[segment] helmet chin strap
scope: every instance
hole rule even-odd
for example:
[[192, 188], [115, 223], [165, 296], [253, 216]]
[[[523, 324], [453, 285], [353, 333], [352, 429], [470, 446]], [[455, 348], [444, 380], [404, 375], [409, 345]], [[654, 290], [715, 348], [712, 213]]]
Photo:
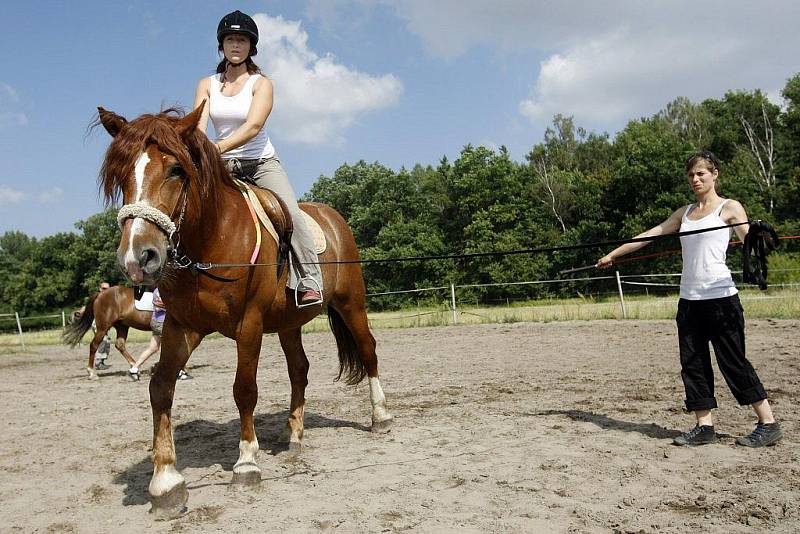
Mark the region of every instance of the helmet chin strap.
[[237, 67], [245, 63], [246, 63], [247, 59], [246, 57], [246, 59], [237, 63], [234, 63], [229, 60], [228, 59], [228, 63], [230, 66]]

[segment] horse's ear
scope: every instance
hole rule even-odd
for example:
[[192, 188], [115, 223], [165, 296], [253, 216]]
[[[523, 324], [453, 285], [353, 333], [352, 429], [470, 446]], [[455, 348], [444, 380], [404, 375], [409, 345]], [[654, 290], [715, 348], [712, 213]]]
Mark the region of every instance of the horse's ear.
[[177, 122], [177, 127], [179, 132], [182, 137], [189, 135], [196, 129], [203, 112], [206, 102], [205, 98], [195, 110]]
[[102, 107], [98, 107], [99, 119], [103, 126], [112, 137], [116, 137], [116, 136], [127, 122], [125, 118], [113, 112], [106, 110]]

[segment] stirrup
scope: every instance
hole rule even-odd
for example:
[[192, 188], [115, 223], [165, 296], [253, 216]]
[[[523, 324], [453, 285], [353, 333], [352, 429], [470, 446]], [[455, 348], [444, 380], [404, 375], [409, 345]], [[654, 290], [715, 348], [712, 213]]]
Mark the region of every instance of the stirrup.
[[[297, 309], [306, 307], [320, 305], [323, 303], [324, 299], [323, 291], [321, 285], [316, 280], [309, 276], [307, 276], [300, 279], [294, 291], [295, 301]], [[320, 299], [316, 301], [304, 303], [301, 303], [299, 296], [301, 286], [307, 289], [315, 289], [320, 295]], [[310, 282], [314, 287], [310, 287], [306, 282]]]

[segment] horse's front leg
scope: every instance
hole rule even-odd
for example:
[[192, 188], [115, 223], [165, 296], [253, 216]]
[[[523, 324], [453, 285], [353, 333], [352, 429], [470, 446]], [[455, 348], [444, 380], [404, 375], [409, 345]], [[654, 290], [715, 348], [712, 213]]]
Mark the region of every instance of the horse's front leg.
[[304, 426], [304, 410], [305, 400], [304, 395], [308, 380], [309, 363], [302, 345], [301, 328], [291, 330], [280, 332], [279, 337], [286, 359], [291, 385], [291, 398], [289, 418], [281, 436], [281, 441], [288, 443], [290, 450], [301, 451]]
[[183, 328], [172, 321], [168, 314], [163, 328], [161, 357], [150, 382], [149, 390], [154, 423], [153, 454], [154, 469], [149, 489], [152, 506], [151, 511], [159, 518], [172, 518], [184, 513], [188, 494], [183, 476], [176, 469], [176, 459], [171, 422], [171, 410], [178, 371], [184, 367], [191, 353], [202, 340], [203, 335]]
[[234, 398], [240, 413], [240, 428], [239, 457], [233, 469], [232, 484], [255, 485], [261, 483], [261, 471], [257, 463], [259, 444], [256, 436], [254, 422], [254, 412], [258, 397], [257, 372], [263, 333], [263, 328], [260, 312], [255, 311], [244, 318], [237, 340], [237, 368], [234, 385]]

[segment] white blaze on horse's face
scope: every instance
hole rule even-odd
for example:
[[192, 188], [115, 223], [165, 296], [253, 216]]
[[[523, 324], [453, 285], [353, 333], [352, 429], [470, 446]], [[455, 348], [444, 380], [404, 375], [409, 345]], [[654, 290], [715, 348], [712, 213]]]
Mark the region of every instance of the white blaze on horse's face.
[[145, 150], [136, 161], [134, 173], [136, 188], [134, 196], [137, 203], [141, 201], [141, 196], [144, 190], [143, 186], [145, 177], [145, 172], [147, 165], [150, 161], [150, 157]]
[[[155, 282], [154, 278], [160, 270], [166, 257], [167, 243], [162, 231], [154, 224], [140, 217], [135, 217], [126, 221], [124, 225], [118, 255], [121, 265], [132, 281], [137, 284]], [[133, 191], [126, 195], [129, 203], [133, 205], [153, 207], [160, 202], [158, 198], [149, 198], [160, 189], [151, 183], [158, 179], [163, 166], [159, 164], [160, 158], [156, 157], [158, 151], [151, 146], [141, 153], [135, 163], [132, 183]]]
[[[146, 168], [151, 159], [145, 150], [137, 160], [134, 169], [134, 173], [135, 189], [134, 193], [135, 203], [140, 204], [149, 204], [147, 200], [142, 201], [142, 195], [144, 191], [145, 177]], [[133, 257], [133, 248], [134, 238], [137, 234], [141, 234], [145, 229], [145, 220], [139, 218], [134, 219], [130, 229], [129, 244], [125, 259], [126, 263]]]

